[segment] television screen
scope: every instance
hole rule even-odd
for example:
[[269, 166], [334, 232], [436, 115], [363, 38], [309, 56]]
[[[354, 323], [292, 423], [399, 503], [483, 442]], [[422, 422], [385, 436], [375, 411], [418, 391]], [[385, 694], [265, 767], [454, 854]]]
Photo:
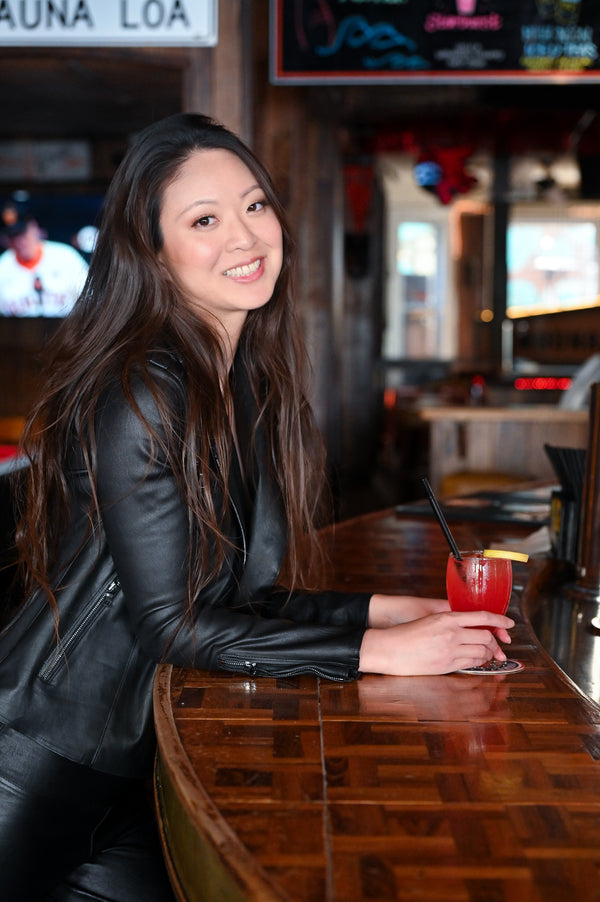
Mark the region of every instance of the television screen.
[[10, 195], [0, 196], [0, 317], [62, 317], [68, 313], [83, 286], [95, 240], [103, 198], [100, 194], [80, 193], [69, 194], [16, 192]]
[[516, 217], [509, 224], [507, 234], [507, 317], [514, 318], [592, 307], [600, 304], [599, 283], [598, 220], [590, 217], [586, 219]]

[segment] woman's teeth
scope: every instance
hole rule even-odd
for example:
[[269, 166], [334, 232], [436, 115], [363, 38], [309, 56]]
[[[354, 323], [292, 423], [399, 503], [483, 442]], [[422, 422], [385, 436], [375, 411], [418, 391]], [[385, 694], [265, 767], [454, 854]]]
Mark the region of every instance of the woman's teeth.
[[261, 259], [259, 258], [252, 263], [226, 270], [224, 273], [227, 277], [234, 277], [232, 278], [249, 276], [255, 273], [258, 269], [261, 263]]

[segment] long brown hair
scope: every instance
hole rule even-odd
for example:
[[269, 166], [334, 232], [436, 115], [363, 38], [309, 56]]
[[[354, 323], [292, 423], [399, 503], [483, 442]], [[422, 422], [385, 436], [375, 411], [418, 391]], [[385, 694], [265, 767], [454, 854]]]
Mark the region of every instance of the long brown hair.
[[[81, 296], [57, 332], [49, 348], [42, 396], [29, 417], [22, 444], [30, 462], [17, 539], [27, 591], [41, 584], [56, 615], [57, 609], [51, 586], [52, 570], [69, 517], [69, 489], [65, 474], [67, 455], [74, 442], [82, 450], [91, 486], [90, 523], [100, 522], [100, 512], [95, 486], [96, 457], [94, 419], [99, 399], [108, 384], [120, 378], [126, 398], [131, 398], [131, 375], [141, 373], [153, 390], [166, 437], [152, 433], [153, 440], [162, 442], [188, 507], [190, 528], [188, 580], [188, 611], [198, 593], [221, 567], [227, 553], [222, 519], [199, 473], [211, 470], [211, 449], [218, 454], [224, 473], [214, 475], [224, 489], [231, 452], [231, 433], [223, 391], [226, 357], [218, 334], [209, 321], [200, 319], [183, 300], [157, 258], [162, 246], [160, 216], [163, 193], [193, 151], [222, 148], [235, 153], [255, 176], [280, 221], [283, 235], [283, 265], [270, 302], [247, 315], [237, 351], [247, 371], [259, 413], [257, 422], [265, 434], [286, 514], [288, 534], [288, 567], [293, 581], [306, 583], [319, 556], [316, 530], [323, 494], [324, 450], [307, 397], [308, 361], [291, 299], [292, 239], [283, 210], [268, 173], [247, 146], [226, 128], [199, 114], [177, 114], [152, 125], [138, 135], [115, 174], [107, 194], [97, 242]], [[174, 412], [148, 376], [148, 354], [158, 347], [176, 350], [189, 377], [183, 442], [177, 443]]]

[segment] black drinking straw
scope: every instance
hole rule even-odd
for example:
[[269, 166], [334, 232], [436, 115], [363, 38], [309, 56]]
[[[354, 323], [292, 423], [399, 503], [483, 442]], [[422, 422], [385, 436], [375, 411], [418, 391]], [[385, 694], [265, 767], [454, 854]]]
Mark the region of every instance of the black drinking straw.
[[462, 560], [462, 557], [456, 544], [443, 513], [439, 505], [427, 478], [421, 476], [421, 481], [423, 484], [429, 500], [434, 512], [452, 552], [453, 557], [457, 560]]

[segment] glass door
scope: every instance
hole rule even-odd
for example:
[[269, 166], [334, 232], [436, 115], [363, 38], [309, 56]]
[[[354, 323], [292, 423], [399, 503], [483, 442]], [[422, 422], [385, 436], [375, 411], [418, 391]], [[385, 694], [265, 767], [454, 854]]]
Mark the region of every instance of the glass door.
[[389, 272], [383, 341], [383, 357], [387, 359], [419, 359], [445, 357], [442, 345], [441, 326], [447, 279], [447, 251], [444, 225], [433, 220], [412, 218], [396, 222], [394, 231], [393, 272]]

